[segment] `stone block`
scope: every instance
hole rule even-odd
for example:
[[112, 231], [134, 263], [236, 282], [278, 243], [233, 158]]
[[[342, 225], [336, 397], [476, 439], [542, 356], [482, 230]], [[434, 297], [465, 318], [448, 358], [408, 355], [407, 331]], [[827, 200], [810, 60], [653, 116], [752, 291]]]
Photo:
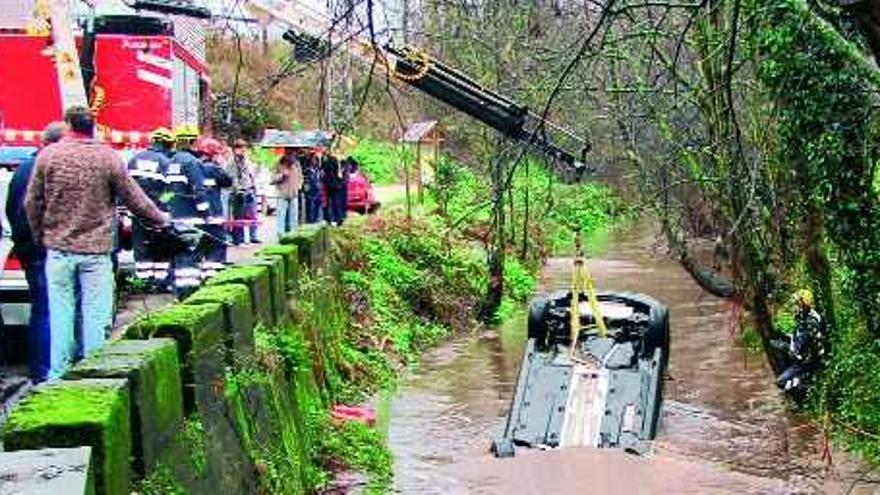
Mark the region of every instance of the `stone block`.
[[288, 287], [294, 286], [298, 273], [298, 251], [296, 245], [274, 245], [262, 249], [256, 252], [257, 256], [281, 256], [285, 262], [285, 276]]
[[109, 344], [98, 353], [82, 361], [67, 373], [65, 379], [124, 378], [128, 380], [131, 403], [132, 448], [134, 472], [141, 476], [155, 468], [161, 452], [173, 439], [173, 433], [183, 421], [183, 404], [181, 379], [176, 342], [171, 339], [152, 339], [148, 340], [124, 340]]
[[284, 259], [279, 256], [260, 256], [243, 262], [244, 266], [264, 266], [269, 269], [271, 289], [271, 299], [273, 314], [273, 326], [279, 325], [283, 322], [287, 320], [287, 286], [284, 274]]
[[201, 288], [186, 299], [183, 304], [192, 305], [214, 303], [223, 305], [225, 321], [227, 352], [226, 360], [229, 365], [235, 365], [235, 356], [243, 357], [252, 356], [254, 352], [254, 338], [253, 331], [257, 319], [253, 309], [250, 290], [247, 285], [236, 283], [206, 286]]
[[131, 473], [130, 466], [131, 442], [130, 413], [130, 402], [128, 385], [124, 379], [90, 379], [85, 380], [52, 382], [40, 385], [12, 411], [4, 428], [3, 438], [4, 448], [8, 451], [36, 449], [51, 447], [61, 448], [91, 446], [96, 495], [125, 495], [129, 493]]
[[95, 491], [91, 460], [91, 447], [86, 447], [28, 450], [0, 453], [0, 493], [12, 495], [18, 494], [45, 495], [59, 494], [80, 495], [94, 495]]
[[317, 270], [323, 266], [327, 249], [328, 240], [326, 227], [319, 225], [305, 225], [300, 227], [297, 232], [283, 236], [280, 241], [282, 245], [294, 245], [297, 247], [300, 264], [305, 268], [312, 270]]
[[231, 284], [242, 284], [247, 286], [250, 290], [252, 306], [258, 321], [270, 326], [274, 323], [274, 316], [272, 302], [272, 281], [269, 268], [264, 266], [236, 266], [221, 272], [207, 281], [206, 286], [213, 286]]
[[207, 303], [196, 305], [179, 304], [140, 318], [127, 329], [126, 336], [130, 338], [141, 339], [164, 337], [173, 338], [177, 343], [183, 385], [184, 403], [184, 411], [186, 415], [195, 409], [195, 386], [216, 387], [222, 384], [226, 368], [225, 323], [224, 312], [222, 304]]

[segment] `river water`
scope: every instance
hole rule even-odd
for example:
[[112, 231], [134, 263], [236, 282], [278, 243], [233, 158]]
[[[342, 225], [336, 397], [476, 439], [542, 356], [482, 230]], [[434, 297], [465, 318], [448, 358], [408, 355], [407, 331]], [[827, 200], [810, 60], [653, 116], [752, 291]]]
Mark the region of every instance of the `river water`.
[[[518, 449], [515, 459], [494, 459], [488, 451], [492, 438], [501, 434], [513, 392], [525, 340], [525, 318], [523, 314], [498, 329], [462, 336], [428, 353], [418, 368], [411, 371], [386, 403], [385, 428], [394, 459], [395, 492], [411, 494], [760, 493], [846, 493], [858, 475], [858, 464], [833, 451], [832, 463], [823, 462], [823, 436], [805, 419], [791, 412], [774, 385], [772, 373], [760, 355], [751, 355], [738, 345], [735, 313], [728, 302], [705, 294], [679, 265], [657, 250], [655, 230], [645, 223], [610, 232], [591, 241], [589, 267], [600, 290], [624, 290], [651, 294], [670, 307], [671, 353], [661, 424], [653, 455], [641, 458], [610, 450], [576, 449], [537, 451]], [[542, 272], [539, 291], [567, 288], [570, 280], [571, 259], [550, 259]], [[852, 493], [873, 493], [869, 484], [856, 483]]]

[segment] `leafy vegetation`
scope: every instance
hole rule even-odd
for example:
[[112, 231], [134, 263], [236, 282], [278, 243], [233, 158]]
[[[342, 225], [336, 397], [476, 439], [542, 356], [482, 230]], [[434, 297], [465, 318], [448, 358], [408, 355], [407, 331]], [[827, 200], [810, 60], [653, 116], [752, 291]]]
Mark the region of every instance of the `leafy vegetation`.
[[352, 150], [351, 154], [358, 162], [365, 175], [375, 184], [384, 185], [396, 183], [402, 174], [403, 167], [406, 160], [412, 160], [411, 154], [398, 145], [365, 137], [358, 140], [356, 147]]
[[320, 450], [323, 456], [333, 459], [343, 459], [348, 467], [369, 475], [370, 481], [366, 488], [366, 494], [379, 494], [386, 493], [392, 479], [391, 460], [390, 454], [384, 444], [384, 440], [378, 431], [358, 422], [329, 422], [324, 429], [324, 433], [321, 437]]
[[348, 339], [374, 352], [386, 353], [388, 369], [415, 360], [420, 350], [437, 342], [451, 331], [471, 328], [480, 303], [481, 280], [485, 280], [485, 269], [478, 259], [474, 258], [468, 245], [462, 238], [444, 236], [442, 225], [436, 217], [420, 217], [408, 220], [398, 213], [391, 213], [386, 216], [374, 217], [363, 230], [352, 229], [344, 234], [343, 249], [349, 256], [343, 263], [341, 278], [356, 323], [350, 327], [354, 335]]
[[[559, 184], [542, 163], [529, 159], [527, 165], [519, 167], [512, 177], [509, 204], [505, 207], [510, 209], [508, 234], [511, 252], [518, 253], [531, 270], [547, 255], [570, 254], [573, 250], [575, 229], [587, 235], [605, 227], [613, 220], [620, 220], [634, 211], [609, 187], [596, 182], [571, 184]], [[439, 214], [447, 218], [450, 225], [459, 226], [461, 231], [478, 240], [486, 240], [491, 219], [491, 205], [485, 193], [489, 185], [475, 170], [445, 155], [438, 165], [436, 182], [429, 189], [432, 198], [438, 206]]]

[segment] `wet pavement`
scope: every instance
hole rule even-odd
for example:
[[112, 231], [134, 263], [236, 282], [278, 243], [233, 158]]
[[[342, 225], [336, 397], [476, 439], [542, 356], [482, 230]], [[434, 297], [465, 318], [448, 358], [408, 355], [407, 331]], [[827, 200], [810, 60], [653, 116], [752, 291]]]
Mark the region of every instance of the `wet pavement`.
[[[652, 456], [640, 458], [609, 450], [577, 449], [538, 451], [518, 450], [516, 458], [497, 460], [487, 452], [492, 439], [502, 433], [525, 342], [525, 319], [523, 315], [498, 329], [461, 337], [427, 354], [419, 368], [412, 371], [397, 390], [383, 405], [388, 441], [394, 456], [395, 492], [408, 494], [657, 493], [846, 493], [861, 467], [840, 452], [833, 452], [833, 465], [822, 461], [823, 437], [807, 419], [792, 412], [775, 387], [773, 376], [762, 355], [750, 354], [738, 344], [738, 315], [730, 303], [704, 293], [678, 264], [657, 251], [653, 226], [642, 224], [594, 240], [589, 266], [600, 290], [624, 290], [650, 294], [670, 306], [671, 356], [660, 430]], [[542, 273], [540, 291], [563, 289], [570, 285], [571, 259], [550, 259]], [[874, 484], [855, 483], [852, 493], [873, 493]]]

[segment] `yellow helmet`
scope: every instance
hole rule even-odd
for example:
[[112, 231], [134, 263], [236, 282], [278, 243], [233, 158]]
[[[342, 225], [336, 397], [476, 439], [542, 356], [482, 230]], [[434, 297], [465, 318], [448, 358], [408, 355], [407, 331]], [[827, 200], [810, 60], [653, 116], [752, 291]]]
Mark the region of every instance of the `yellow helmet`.
[[810, 290], [806, 289], [801, 289], [796, 292], [794, 296], [794, 300], [795, 304], [801, 307], [806, 308], [812, 309], [814, 305], [814, 298], [813, 294]]
[[174, 141], [175, 137], [171, 130], [165, 127], [161, 127], [152, 131], [150, 138], [154, 142], [170, 143]]
[[199, 131], [197, 126], [189, 124], [185, 124], [176, 128], [174, 133], [177, 140], [182, 141], [196, 140], [199, 136]]

